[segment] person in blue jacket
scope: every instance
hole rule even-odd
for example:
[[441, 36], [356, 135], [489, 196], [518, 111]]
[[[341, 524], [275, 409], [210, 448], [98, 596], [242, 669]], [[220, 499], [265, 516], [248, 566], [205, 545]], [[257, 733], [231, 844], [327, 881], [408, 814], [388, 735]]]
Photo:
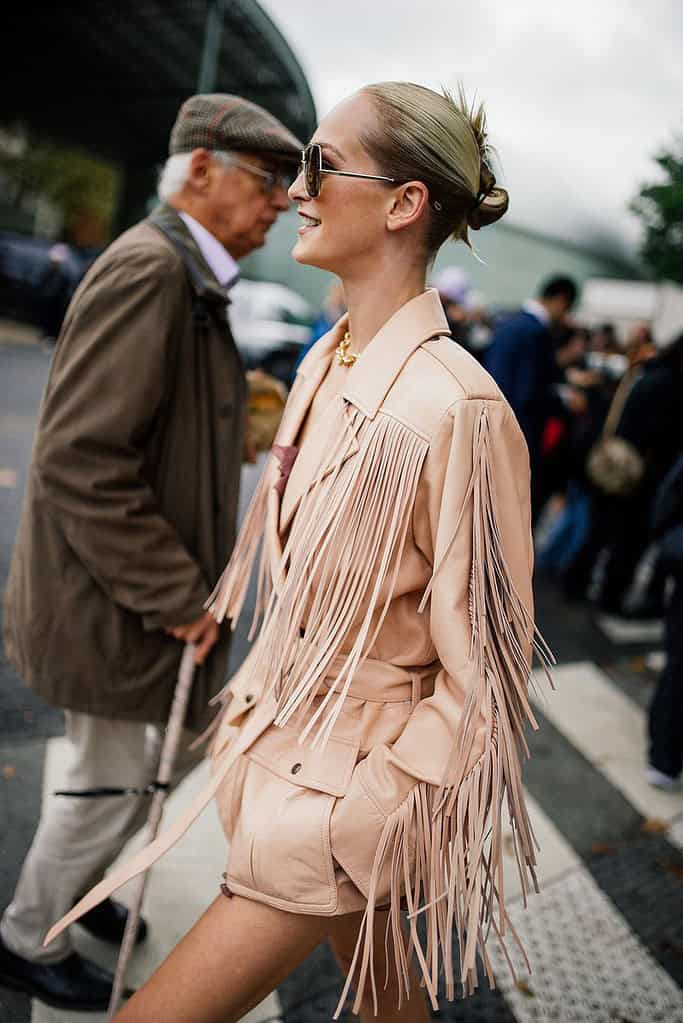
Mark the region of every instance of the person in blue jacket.
[[577, 297], [577, 286], [570, 277], [556, 276], [546, 281], [541, 288], [537, 298], [526, 301], [520, 310], [497, 324], [485, 358], [485, 366], [494, 378], [512, 407], [525, 436], [529, 449], [532, 472], [532, 496], [537, 493], [543, 429], [549, 416], [560, 403], [556, 388], [558, 373], [551, 330], [565, 320]]

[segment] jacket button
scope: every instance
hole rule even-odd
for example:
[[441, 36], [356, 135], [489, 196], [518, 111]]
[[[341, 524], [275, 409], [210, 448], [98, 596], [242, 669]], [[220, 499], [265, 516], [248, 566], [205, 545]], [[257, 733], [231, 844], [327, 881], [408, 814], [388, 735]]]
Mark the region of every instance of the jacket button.
[[245, 695], [245, 701], [246, 703], [250, 703], [252, 702], [254, 698], [252, 694], [249, 694]]
[[291, 773], [294, 774], [298, 774], [300, 770], [301, 770], [303, 765], [300, 763], [295, 763], [291, 769]]
[[219, 407], [218, 414], [220, 418], [227, 418], [231, 416], [233, 411], [233, 406], [232, 402], [225, 402]]

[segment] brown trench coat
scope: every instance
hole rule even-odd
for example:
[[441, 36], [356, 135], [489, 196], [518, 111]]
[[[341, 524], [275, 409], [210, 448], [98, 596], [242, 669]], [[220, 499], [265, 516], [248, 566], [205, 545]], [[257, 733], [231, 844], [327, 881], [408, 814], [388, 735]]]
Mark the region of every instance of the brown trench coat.
[[[4, 631], [7, 653], [28, 685], [57, 706], [97, 715], [151, 722], [167, 721], [183, 645], [162, 630], [197, 618], [234, 544], [243, 442], [246, 393], [243, 368], [226, 319], [227, 293], [219, 286], [182, 221], [170, 207], [163, 207], [117, 239], [93, 265], [74, 296], [56, 349], [43, 402], [6, 595]], [[207, 702], [225, 682], [229, 637], [225, 629], [220, 642], [196, 676], [187, 721], [189, 727], [200, 731], [211, 717]], [[200, 295], [207, 322], [195, 327], [192, 308]]]
[[[88, 896], [59, 926], [64, 926], [166, 850], [214, 792], [231, 845], [226, 877], [228, 889], [285, 910], [323, 916], [365, 910], [359, 941], [356, 1007], [372, 964], [372, 921], [375, 908], [388, 905], [398, 971], [405, 951], [399, 910], [427, 907], [427, 949], [420, 949], [415, 916], [410, 916], [412, 937], [433, 1004], [441, 962], [449, 998], [456, 990], [450, 931], [461, 936], [459, 977], [467, 993], [476, 986], [476, 951], [487, 965], [486, 938], [507, 928], [502, 881], [502, 807], [506, 803], [524, 888], [534, 881], [535, 847], [520, 782], [524, 719], [534, 722], [526, 694], [533, 640], [528, 452], [523, 436], [507, 403], [489, 375], [450, 337], [437, 294], [429, 290], [396, 312], [349, 371], [343, 393], [333, 400], [314, 401], [346, 325], [343, 320], [313, 348], [299, 370], [273, 452], [230, 562], [213, 595], [212, 609], [217, 618], [238, 616], [257, 545], [264, 538], [259, 580], [264, 621], [250, 655], [226, 691], [227, 704], [213, 742], [214, 781], [186, 817]], [[310, 410], [305, 439], [296, 453], [300, 428]]]

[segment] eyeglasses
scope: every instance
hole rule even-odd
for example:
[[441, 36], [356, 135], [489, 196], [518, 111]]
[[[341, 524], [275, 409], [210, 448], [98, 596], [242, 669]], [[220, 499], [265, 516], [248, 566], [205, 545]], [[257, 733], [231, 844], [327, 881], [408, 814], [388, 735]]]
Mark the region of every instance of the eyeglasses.
[[303, 174], [306, 191], [309, 198], [316, 198], [320, 195], [323, 174], [329, 174], [348, 177], [397, 183], [395, 179], [385, 176], [343, 171], [322, 167], [322, 148], [320, 144], [312, 143], [303, 148], [299, 173]]
[[266, 170], [231, 154], [223, 153], [214, 153], [227, 166], [236, 166], [263, 179], [263, 192], [270, 197], [277, 188], [287, 191], [294, 178], [294, 172], [285, 169], [271, 170]]

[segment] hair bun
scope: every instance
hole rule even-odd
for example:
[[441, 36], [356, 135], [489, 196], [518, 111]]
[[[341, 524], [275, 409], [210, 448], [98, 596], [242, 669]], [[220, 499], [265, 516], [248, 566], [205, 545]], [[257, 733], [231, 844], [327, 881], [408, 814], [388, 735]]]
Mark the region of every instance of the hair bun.
[[509, 204], [509, 195], [505, 189], [496, 185], [496, 179], [486, 161], [482, 159], [480, 175], [479, 192], [475, 202], [467, 217], [468, 226], [474, 230], [478, 230], [499, 220], [507, 211]]

